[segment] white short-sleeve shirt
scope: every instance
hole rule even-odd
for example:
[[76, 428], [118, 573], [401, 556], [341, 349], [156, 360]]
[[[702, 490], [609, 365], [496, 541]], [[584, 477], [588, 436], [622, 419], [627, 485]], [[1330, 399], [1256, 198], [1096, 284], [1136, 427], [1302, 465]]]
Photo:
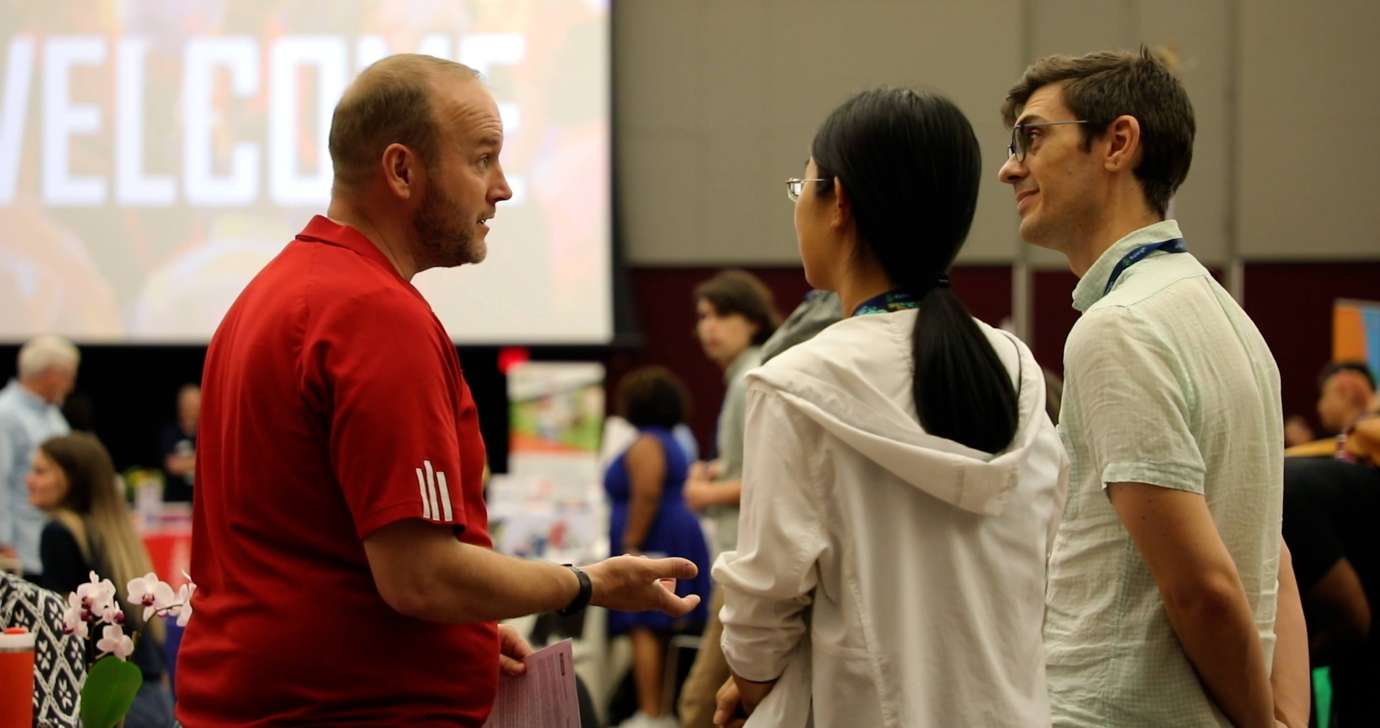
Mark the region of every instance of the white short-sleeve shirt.
[[1132, 232], [1104, 253], [1075, 287], [1074, 306], [1084, 313], [1066, 339], [1065, 384], [1059, 430], [1071, 461], [1069, 495], [1049, 563], [1045, 630], [1052, 709], [1055, 726], [1229, 726], [1205, 692], [1168, 621], [1162, 599], [1144, 561], [1104, 493], [1107, 483], [1136, 482], [1203, 494], [1219, 533], [1240, 573], [1268, 664], [1273, 655], [1282, 492], [1282, 410], [1278, 369], [1265, 341], [1242, 309], [1191, 254], [1157, 252], [1125, 269], [1109, 292], [1103, 292], [1117, 263], [1136, 247], [1181, 237], [1177, 222], [1167, 220]]

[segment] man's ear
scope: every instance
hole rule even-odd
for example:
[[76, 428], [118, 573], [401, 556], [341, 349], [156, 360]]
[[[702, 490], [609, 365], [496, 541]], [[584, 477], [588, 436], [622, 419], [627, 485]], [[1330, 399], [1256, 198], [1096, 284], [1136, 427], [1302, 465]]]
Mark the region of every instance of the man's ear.
[[381, 158], [381, 166], [385, 184], [394, 195], [403, 200], [411, 199], [417, 193], [418, 179], [420, 168], [419, 160], [414, 152], [407, 146], [397, 143], [386, 146]]
[[1142, 152], [1140, 123], [1134, 116], [1122, 115], [1112, 121], [1104, 135], [1108, 145], [1104, 160], [1104, 168], [1111, 172], [1130, 171], [1135, 169], [1139, 162]]

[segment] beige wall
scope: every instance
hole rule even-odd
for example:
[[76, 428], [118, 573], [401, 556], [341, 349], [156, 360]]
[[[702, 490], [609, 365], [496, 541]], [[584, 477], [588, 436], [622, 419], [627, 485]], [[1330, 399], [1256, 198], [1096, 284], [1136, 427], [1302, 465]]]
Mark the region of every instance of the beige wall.
[[1240, 248], [1250, 259], [1380, 258], [1380, 79], [1377, 75], [1376, 32], [1380, 27], [1380, 4], [1371, 0], [1332, 0], [1308, 3], [1274, 0], [1264, 3], [1241, 3], [1241, 174], [1236, 196], [1240, 211]]
[[1012, 256], [1010, 200], [994, 177], [1008, 139], [998, 116], [999, 95], [1021, 66], [1020, 2], [1016, 0], [969, 2], [832, 2], [805, 0], [622, 0], [614, 5], [616, 140], [621, 215], [631, 261], [640, 264], [721, 263], [794, 263], [795, 241], [783, 180], [801, 173], [815, 129], [829, 111], [853, 92], [880, 84], [928, 86], [948, 95], [967, 112], [983, 145], [984, 162], [993, 172], [984, 184], [968, 253], [971, 259], [1008, 260]]
[[[927, 86], [951, 96], [973, 121], [989, 171], [963, 263], [1008, 262], [1021, 256], [1010, 193], [994, 179], [1009, 137], [997, 114], [1001, 98], [1028, 62], [1043, 54], [1151, 44], [1174, 49], [1197, 115], [1198, 134], [1192, 171], [1174, 204], [1192, 248], [1210, 263], [1225, 264], [1237, 247], [1246, 259], [1380, 257], [1380, 211], [1368, 172], [1380, 157], [1380, 92], [1366, 35], [1380, 24], [1380, 3], [1362, 1], [1303, 4], [1286, 0], [915, 0], [618, 0], [613, 4], [618, 210], [632, 264], [790, 264], [796, 262], [790, 209], [781, 180], [800, 172], [814, 129], [832, 107], [857, 90], [881, 84]], [[1060, 258], [1045, 251], [1024, 253], [1037, 268], [1062, 266]]]

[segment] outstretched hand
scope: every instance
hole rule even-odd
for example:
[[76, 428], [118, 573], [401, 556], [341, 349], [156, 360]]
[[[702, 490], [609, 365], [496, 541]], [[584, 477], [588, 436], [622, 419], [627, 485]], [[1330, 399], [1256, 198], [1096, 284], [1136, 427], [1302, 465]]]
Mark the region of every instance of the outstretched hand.
[[655, 559], [626, 555], [622, 555], [590, 565], [584, 569], [592, 582], [591, 604], [622, 611], [661, 611], [673, 617], [683, 616], [693, 610], [700, 602], [698, 594], [679, 598], [675, 593], [675, 580], [694, 578], [699, 570], [693, 562], [679, 557]]

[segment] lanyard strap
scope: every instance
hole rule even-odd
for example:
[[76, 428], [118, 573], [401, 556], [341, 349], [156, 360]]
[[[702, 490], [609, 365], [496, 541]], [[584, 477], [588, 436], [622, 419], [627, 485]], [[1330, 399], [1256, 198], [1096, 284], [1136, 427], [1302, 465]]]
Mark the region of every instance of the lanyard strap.
[[1161, 251], [1168, 253], [1183, 253], [1187, 251], [1183, 238], [1176, 238], [1170, 240], [1138, 246], [1126, 254], [1116, 265], [1113, 269], [1104, 289], [1104, 296], [1111, 291], [1115, 283], [1125, 270], [1146, 258], [1153, 253]]
[[892, 290], [868, 299], [858, 306], [853, 312], [853, 316], [872, 314], [888, 313], [918, 308], [918, 304], [912, 295], [902, 290]]

